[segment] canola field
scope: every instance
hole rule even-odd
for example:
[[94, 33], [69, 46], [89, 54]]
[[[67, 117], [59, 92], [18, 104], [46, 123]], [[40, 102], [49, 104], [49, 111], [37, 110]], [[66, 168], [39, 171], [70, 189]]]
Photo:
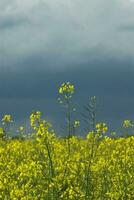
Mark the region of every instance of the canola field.
[[50, 129], [49, 125], [45, 120], [41, 120], [41, 112], [37, 112], [31, 115], [31, 125], [34, 130], [32, 134], [26, 137], [18, 139], [13, 139], [1, 138], [0, 143], [0, 199], [3, 200], [68, 200], [91, 200], [89, 199], [101, 200], [105, 199], [112, 200], [134, 200], [134, 136], [124, 138], [120, 138], [100, 137], [100, 133], [104, 133], [107, 128], [104, 123], [96, 125], [96, 131], [88, 133], [87, 138], [85, 139], [74, 136], [67, 138], [60, 138], [55, 136], [54, 132]]
[[[31, 132], [26, 135], [23, 126], [19, 127], [18, 137], [8, 137], [6, 133], [8, 132], [9, 124], [13, 121], [11, 115], [5, 115], [2, 120], [3, 125], [0, 129], [0, 200], [134, 200], [134, 136], [124, 137], [112, 137], [107, 135], [108, 129], [107, 125], [104, 123], [96, 123], [94, 129], [88, 132], [86, 137], [79, 137], [72, 134], [70, 115], [70, 100], [74, 91], [74, 87], [68, 83], [62, 85], [59, 91], [59, 93], [64, 95], [60, 102], [63, 103], [63, 99], [66, 106], [68, 115], [68, 138], [57, 137], [50, 124], [42, 118], [42, 114], [38, 111], [34, 112], [30, 115], [30, 120]], [[130, 120], [125, 120], [123, 124], [123, 128], [133, 128], [133, 125]], [[73, 130], [80, 126], [80, 122], [78, 120], [73, 123]]]

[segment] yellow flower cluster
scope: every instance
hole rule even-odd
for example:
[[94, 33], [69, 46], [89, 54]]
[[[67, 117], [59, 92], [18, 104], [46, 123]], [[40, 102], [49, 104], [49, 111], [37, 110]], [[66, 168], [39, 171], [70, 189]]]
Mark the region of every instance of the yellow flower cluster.
[[[56, 137], [53, 131], [49, 129], [49, 123], [41, 119], [41, 112], [34, 112], [30, 117], [30, 123], [36, 132], [30, 138], [23, 140], [15, 139], [11, 140], [0, 140], [0, 199], [3, 200], [48, 200], [69, 200], [100, 199], [120, 200], [121, 199], [130, 200], [134, 199], [134, 180], [133, 182], [134, 172], [133, 168], [134, 164], [134, 136], [126, 138], [118, 138], [114, 139], [106, 137], [101, 140], [95, 139], [93, 131], [88, 134], [87, 139], [84, 139], [76, 137], [67, 138], [65, 139]], [[106, 123], [96, 124], [96, 129], [103, 133], [107, 131]]]
[[61, 94], [65, 93], [72, 94], [74, 93], [74, 85], [69, 82], [65, 83], [63, 83], [59, 89], [59, 93]]
[[40, 124], [41, 116], [41, 112], [40, 111], [37, 111], [33, 112], [30, 116], [30, 124], [33, 129], [36, 129], [39, 124]]
[[132, 128], [133, 126], [133, 124], [131, 120], [124, 120], [123, 123], [123, 127], [126, 128]]
[[108, 130], [108, 128], [106, 124], [104, 123], [97, 123], [96, 126], [96, 132], [100, 134], [102, 133], [106, 133]]
[[3, 116], [2, 120], [4, 123], [7, 122], [13, 122], [12, 116], [10, 115], [4, 115], [4, 118]]

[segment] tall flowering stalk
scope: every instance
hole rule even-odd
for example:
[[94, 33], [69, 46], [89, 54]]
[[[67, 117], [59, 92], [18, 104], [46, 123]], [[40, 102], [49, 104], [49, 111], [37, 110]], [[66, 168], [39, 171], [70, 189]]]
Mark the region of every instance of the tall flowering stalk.
[[69, 82], [65, 83], [63, 83], [59, 89], [60, 98], [58, 98], [59, 102], [60, 103], [65, 105], [66, 109], [66, 116], [67, 122], [68, 136], [69, 138], [72, 134], [72, 117], [71, 113], [73, 112], [74, 108], [72, 108], [72, 103], [71, 101], [74, 93], [75, 87], [74, 89], [74, 85]]
[[[7, 114], [5, 115], [4, 115], [1, 121], [2, 121], [3, 128], [3, 132], [5, 136], [8, 136], [10, 132], [10, 125], [13, 121], [13, 119], [11, 115]], [[1, 128], [1, 130], [2, 130], [2, 129]]]

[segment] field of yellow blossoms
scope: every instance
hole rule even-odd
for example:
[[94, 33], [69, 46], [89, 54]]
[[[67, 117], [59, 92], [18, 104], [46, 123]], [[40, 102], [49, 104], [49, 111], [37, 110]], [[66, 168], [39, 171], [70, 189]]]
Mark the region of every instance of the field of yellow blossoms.
[[[5, 128], [0, 128], [0, 200], [134, 200], [134, 136], [124, 137], [109, 137], [104, 134], [109, 130], [105, 123], [100, 123], [96, 124], [95, 129], [89, 132], [85, 138], [73, 136], [65, 138], [61, 138], [55, 135], [55, 134], [49, 123], [41, 118], [41, 112], [37, 111], [30, 115], [30, 124], [32, 131], [29, 135], [24, 135], [23, 131], [23, 127], [20, 127], [20, 137], [12, 138], [5, 137]], [[12, 119], [10, 115], [5, 115], [2, 120], [5, 127]], [[132, 126], [129, 120], [124, 120], [124, 127]]]
[[100, 134], [105, 132], [108, 129], [104, 123], [96, 125], [96, 130], [89, 132], [86, 139], [73, 136], [65, 139], [56, 137], [52, 129], [50, 132], [50, 126], [45, 120], [41, 120], [41, 112], [36, 112], [30, 116], [30, 122], [33, 129], [33, 133], [26, 137], [19, 139], [11, 139], [1, 138], [0, 143], [0, 199], [3, 200], [56, 200], [64, 199], [62, 200], [87, 200], [94, 199], [99, 200], [103, 199], [120, 200], [134, 200], [134, 136], [123, 138], [119, 138], [113, 139], [109, 137], [100, 138]]

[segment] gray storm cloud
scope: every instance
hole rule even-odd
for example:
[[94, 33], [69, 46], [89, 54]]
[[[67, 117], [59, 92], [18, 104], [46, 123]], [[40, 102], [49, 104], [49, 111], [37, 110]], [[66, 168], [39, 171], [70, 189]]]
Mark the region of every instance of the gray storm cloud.
[[44, 68], [53, 69], [69, 67], [68, 63], [75, 63], [75, 64], [88, 59], [99, 59], [102, 57], [114, 57], [119, 58], [128, 56], [132, 57], [134, 48], [133, 45], [134, 40], [133, 33], [134, 5], [133, 1], [117, 0], [96, 0], [92, 1], [86, 0], [83, 1], [79, 0], [69, 1], [57, 0], [14, 0], [1, 0], [0, 3], [0, 68], [10, 67], [14, 68], [16, 65], [19, 69], [19, 64], [28, 60], [35, 58], [41, 59], [45, 63]]
[[77, 104], [78, 112], [91, 96], [97, 96], [98, 104], [98, 119], [106, 122], [110, 121], [114, 127], [118, 127], [120, 120], [127, 118], [133, 118], [133, 109], [134, 96], [133, 92], [134, 80], [134, 62], [133, 58], [134, 46], [134, 39], [133, 35], [134, 31], [134, 2], [129, 0], [66, 0], [0, 0], [0, 117], [6, 113], [12, 114], [18, 122], [27, 121], [27, 118], [32, 110], [40, 110], [44, 112], [46, 117], [51, 120], [55, 124], [61, 126], [61, 118], [64, 118], [64, 113], [60, 113], [60, 109], [57, 103], [58, 91], [59, 86], [63, 82], [69, 81], [75, 84], [76, 88], [75, 99]]

